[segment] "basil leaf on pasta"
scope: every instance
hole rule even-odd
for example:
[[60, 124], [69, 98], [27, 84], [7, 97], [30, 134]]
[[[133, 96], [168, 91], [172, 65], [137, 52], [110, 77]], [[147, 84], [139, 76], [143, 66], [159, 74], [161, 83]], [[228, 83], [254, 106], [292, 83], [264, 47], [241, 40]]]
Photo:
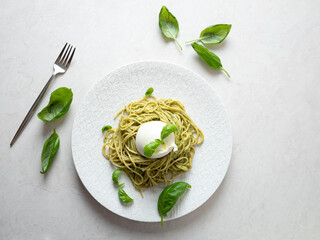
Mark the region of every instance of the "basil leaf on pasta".
[[167, 137], [172, 133], [178, 131], [178, 128], [173, 124], [166, 124], [168, 125], [164, 126], [161, 132], [161, 139], [165, 139]]
[[102, 133], [108, 130], [112, 129], [113, 128], [109, 125], [107, 125], [102, 128]]
[[144, 147], [144, 155], [147, 157], [151, 157], [156, 150], [156, 149], [164, 142], [158, 139], [154, 140], [156, 141], [151, 142]]
[[151, 96], [154, 90], [151, 86], [146, 92], [145, 95], [146, 97]]
[[164, 141], [159, 139], [155, 139], [155, 142], [162, 144], [164, 144]]

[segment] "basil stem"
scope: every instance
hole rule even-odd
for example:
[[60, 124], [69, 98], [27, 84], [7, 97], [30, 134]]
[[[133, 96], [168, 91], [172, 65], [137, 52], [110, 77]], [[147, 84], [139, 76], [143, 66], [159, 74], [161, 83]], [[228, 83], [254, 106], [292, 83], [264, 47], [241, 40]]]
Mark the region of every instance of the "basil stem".
[[230, 76], [227, 71], [223, 68], [219, 57], [212, 52], [208, 50], [208, 49], [201, 45], [196, 43], [192, 43], [192, 46], [193, 48], [202, 60], [208, 64], [209, 66], [210, 67], [217, 70], [221, 70], [225, 72], [230, 79]]
[[168, 125], [164, 126], [161, 132], [161, 138], [162, 140], [169, 136], [172, 133], [179, 130], [178, 129], [174, 124], [166, 124]]
[[216, 24], [218, 25], [213, 25], [206, 28], [200, 33], [200, 37], [197, 39], [196, 39], [186, 42], [187, 43], [198, 41], [200, 41], [205, 44], [217, 44], [222, 42], [228, 35], [230, 31], [232, 25], [226, 24]]
[[145, 95], [146, 97], [151, 96], [154, 90], [151, 86], [146, 92]]
[[41, 160], [42, 170], [43, 171], [39, 172], [43, 174], [47, 172], [53, 161], [55, 155], [59, 147], [60, 142], [59, 137], [54, 128], [54, 131], [44, 144], [41, 156]]
[[159, 14], [159, 25], [160, 29], [164, 36], [170, 39], [174, 39], [177, 44], [181, 50], [183, 50], [176, 38], [178, 34], [179, 30], [179, 26], [178, 22], [176, 18], [166, 7], [167, 6], [162, 6], [161, 10]]
[[163, 226], [163, 217], [167, 215], [167, 214], [173, 207], [177, 201], [180, 196], [185, 192], [187, 188], [192, 188], [190, 187], [192, 186], [185, 182], [176, 182], [166, 187], [161, 193], [158, 199], [158, 211], [161, 217], [161, 226]]
[[104, 126], [102, 129], [102, 133], [108, 130], [112, 129], [112, 127], [108, 125]]
[[69, 109], [72, 102], [73, 96], [72, 90], [65, 87], [61, 87], [52, 92], [50, 98], [48, 105], [44, 108], [37, 114], [38, 118], [44, 121], [51, 121], [59, 118], [68, 112]]

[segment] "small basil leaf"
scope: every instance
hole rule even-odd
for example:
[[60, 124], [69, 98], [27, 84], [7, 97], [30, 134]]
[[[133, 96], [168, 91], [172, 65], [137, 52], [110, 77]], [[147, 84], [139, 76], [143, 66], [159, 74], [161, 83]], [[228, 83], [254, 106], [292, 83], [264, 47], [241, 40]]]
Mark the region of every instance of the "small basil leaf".
[[163, 225], [163, 216], [166, 216], [169, 211], [170, 211], [177, 201], [180, 196], [185, 192], [187, 188], [191, 188], [191, 187], [188, 183], [184, 182], [176, 182], [166, 187], [161, 193], [158, 199], [158, 211], [161, 217], [161, 225]]
[[162, 140], [169, 136], [172, 133], [179, 130], [178, 129], [174, 124], [166, 124], [168, 125], [164, 126], [161, 132], [161, 138]]
[[162, 143], [161, 140], [157, 139], [153, 142], [151, 142], [144, 147], [144, 155], [147, 157], [151, 157], [152, 155], [156, 150]]
[[73, 96], [72, 90], [65, 87], [61, 87], [52, 92], [50, 98], [48, 105], [44, 108], [37, 114], [38, 118], [44, 121], [51, 121], [59, 118], [68, 112], [69, 109], [72, 102]]
[[165, 7], [167, 6], [162, 6], [161, 10], [159, 14], [159, 25], [160, 29], [164, 36], [165, 36], [170, 39], [174, 39], [176, 43], [177, 43], [181, 50], [183, 50], [181, 46], [177, 40], [176, 39], [177, 36], [179, 31], [179, 25], [177, 20], [173, 14]]
[[120, 186], [119, 188], [118, 195], [120, 200], [125, 203], [128, 203], [133, 201], [133, 199], [127, 195], [127, 194]]
[[151, 87], [146, 91], [145, 96], [147, 97], [151, 95], [153, 92], [155, 90]]
[[108, 125], [104, 126], [102, 129], [102, 133], [105, 131], [112, 129], [112, 127]]
[[221, 70], [225, 72], [230, 79], [230, 76], [227, 71], [223, 68], [219, 57], [212, 52], [208, 50], [208, 49], [201, 45], [196, 43], [192, 43], [192, 46], [193, 48], [202, 60], [207, 63], [210, 67], [217, 70]]
[[217, 25], [209, 26], [200, 33], [200, 39], [202, 43], [207, 44], [216, 44], [220, 43], [226, 38], [230, 31], [232, 25], [224, 24], [219, 24]]
[[54, 128], [54, 131], [44, 144], [41, 156], [41, 160], [42, 170], [43, 171], [39, 172], [43, 174], [47, 172], [53, 161], [55, 155], [59, 147], [60, 142], [59, 137]]
[[218, 25], [213, 25], [206, 28], [200, 33], [200, 37], [197, 39], [186, 42], [187, 43], [198, 41], [200, 41], [205, 44], [217, 44], [222, 42], [228, 35], [230, 31], [232, 25], [226, 24], [216, 24]]
[[122, 169], [116, 169], [113, 173], [112, 175], [112, 179], [115, 184], [119, 186], [120, 186], [119, 182], [118, 181], [119, 176], [122, 171]]

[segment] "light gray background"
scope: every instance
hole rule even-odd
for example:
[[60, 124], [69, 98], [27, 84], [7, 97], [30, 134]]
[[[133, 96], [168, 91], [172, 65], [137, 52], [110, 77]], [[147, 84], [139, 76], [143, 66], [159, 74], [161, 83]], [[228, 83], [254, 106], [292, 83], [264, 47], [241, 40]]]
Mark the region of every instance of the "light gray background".
[[[319, 1], [260, 0], [254, 1], [199, 0], [195, 1], [133, 1], [75, 1], [12, 1], [6, 0], [1, 2], [0, 19], [0, 101], [1, 107], [0, 142], [0, 239], [7, 239], [240, 239], [320, 239], [319, 179], [320, 175], [319, 151], [320, 139], [320, 93], [320, 53], [319, 42], [320, 34]], [[145, 224], [124, 219], [113, 214], [97, 203], [85, 189], [78, 178], [72, 160], [70, 142], [72, 125], [75, 113], [84, 95], [94, 83], [119, 66], [141, 60], [162, 60], [178, 64], [191, 69], [206, 79], [220, 96], [228, 111], [233, 129], [234, 147], [230, 167], [225, 179], [216, 193], [198, 210], [182, 218], [169, 222], [162, 228], [157, 224]], [[51, 123], [42, 123], [35, 115], [16, 143], [10, 150], [9, 143], [27, 111], [50, 75], [53, 62], [66, 40], [78, 47], [69, 71], [53, 83], [40, 107], [46, 105], [51, 91], [62, 86], [71, 87], [74, 93], [74, 100], [68, 114], [60, 119]], [[190, 46], [185, 46], [181, 53], [174, 42], [164, 40], [158, 28], [158, 13], [164, 3], [180, 21], [179, 42], [183, 42], [197, 37], [201, 30], [209, 25], [219, 23], [233, 23], [230, 34], [221, 46], [210, 47], [222, 60], [223, 65], [230, 73], [232, 79], [227, 79], [224, 74], [210, 69], [200, 61]], [[61, 145], [52, 168], [45, 177], [40, 174], [40, 157], [43, 143], [55, 127], [61, 138]]]

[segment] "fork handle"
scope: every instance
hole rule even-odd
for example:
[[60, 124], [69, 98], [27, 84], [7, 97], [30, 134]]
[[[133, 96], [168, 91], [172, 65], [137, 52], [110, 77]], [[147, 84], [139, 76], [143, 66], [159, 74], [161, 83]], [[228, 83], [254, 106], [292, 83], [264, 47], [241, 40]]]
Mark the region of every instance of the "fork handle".
[[50, 85], [55, 76], [55, 74], [53, 74], [48, 81], [33, 104], [32, 106], [25, 117], [16, 133], [12, 140], [10, 144], [10, 148], [13, 145], [23, 130], [24, 128], [27, 124], [34, 113], [36, 109], [43, 97], [46, 91]]

